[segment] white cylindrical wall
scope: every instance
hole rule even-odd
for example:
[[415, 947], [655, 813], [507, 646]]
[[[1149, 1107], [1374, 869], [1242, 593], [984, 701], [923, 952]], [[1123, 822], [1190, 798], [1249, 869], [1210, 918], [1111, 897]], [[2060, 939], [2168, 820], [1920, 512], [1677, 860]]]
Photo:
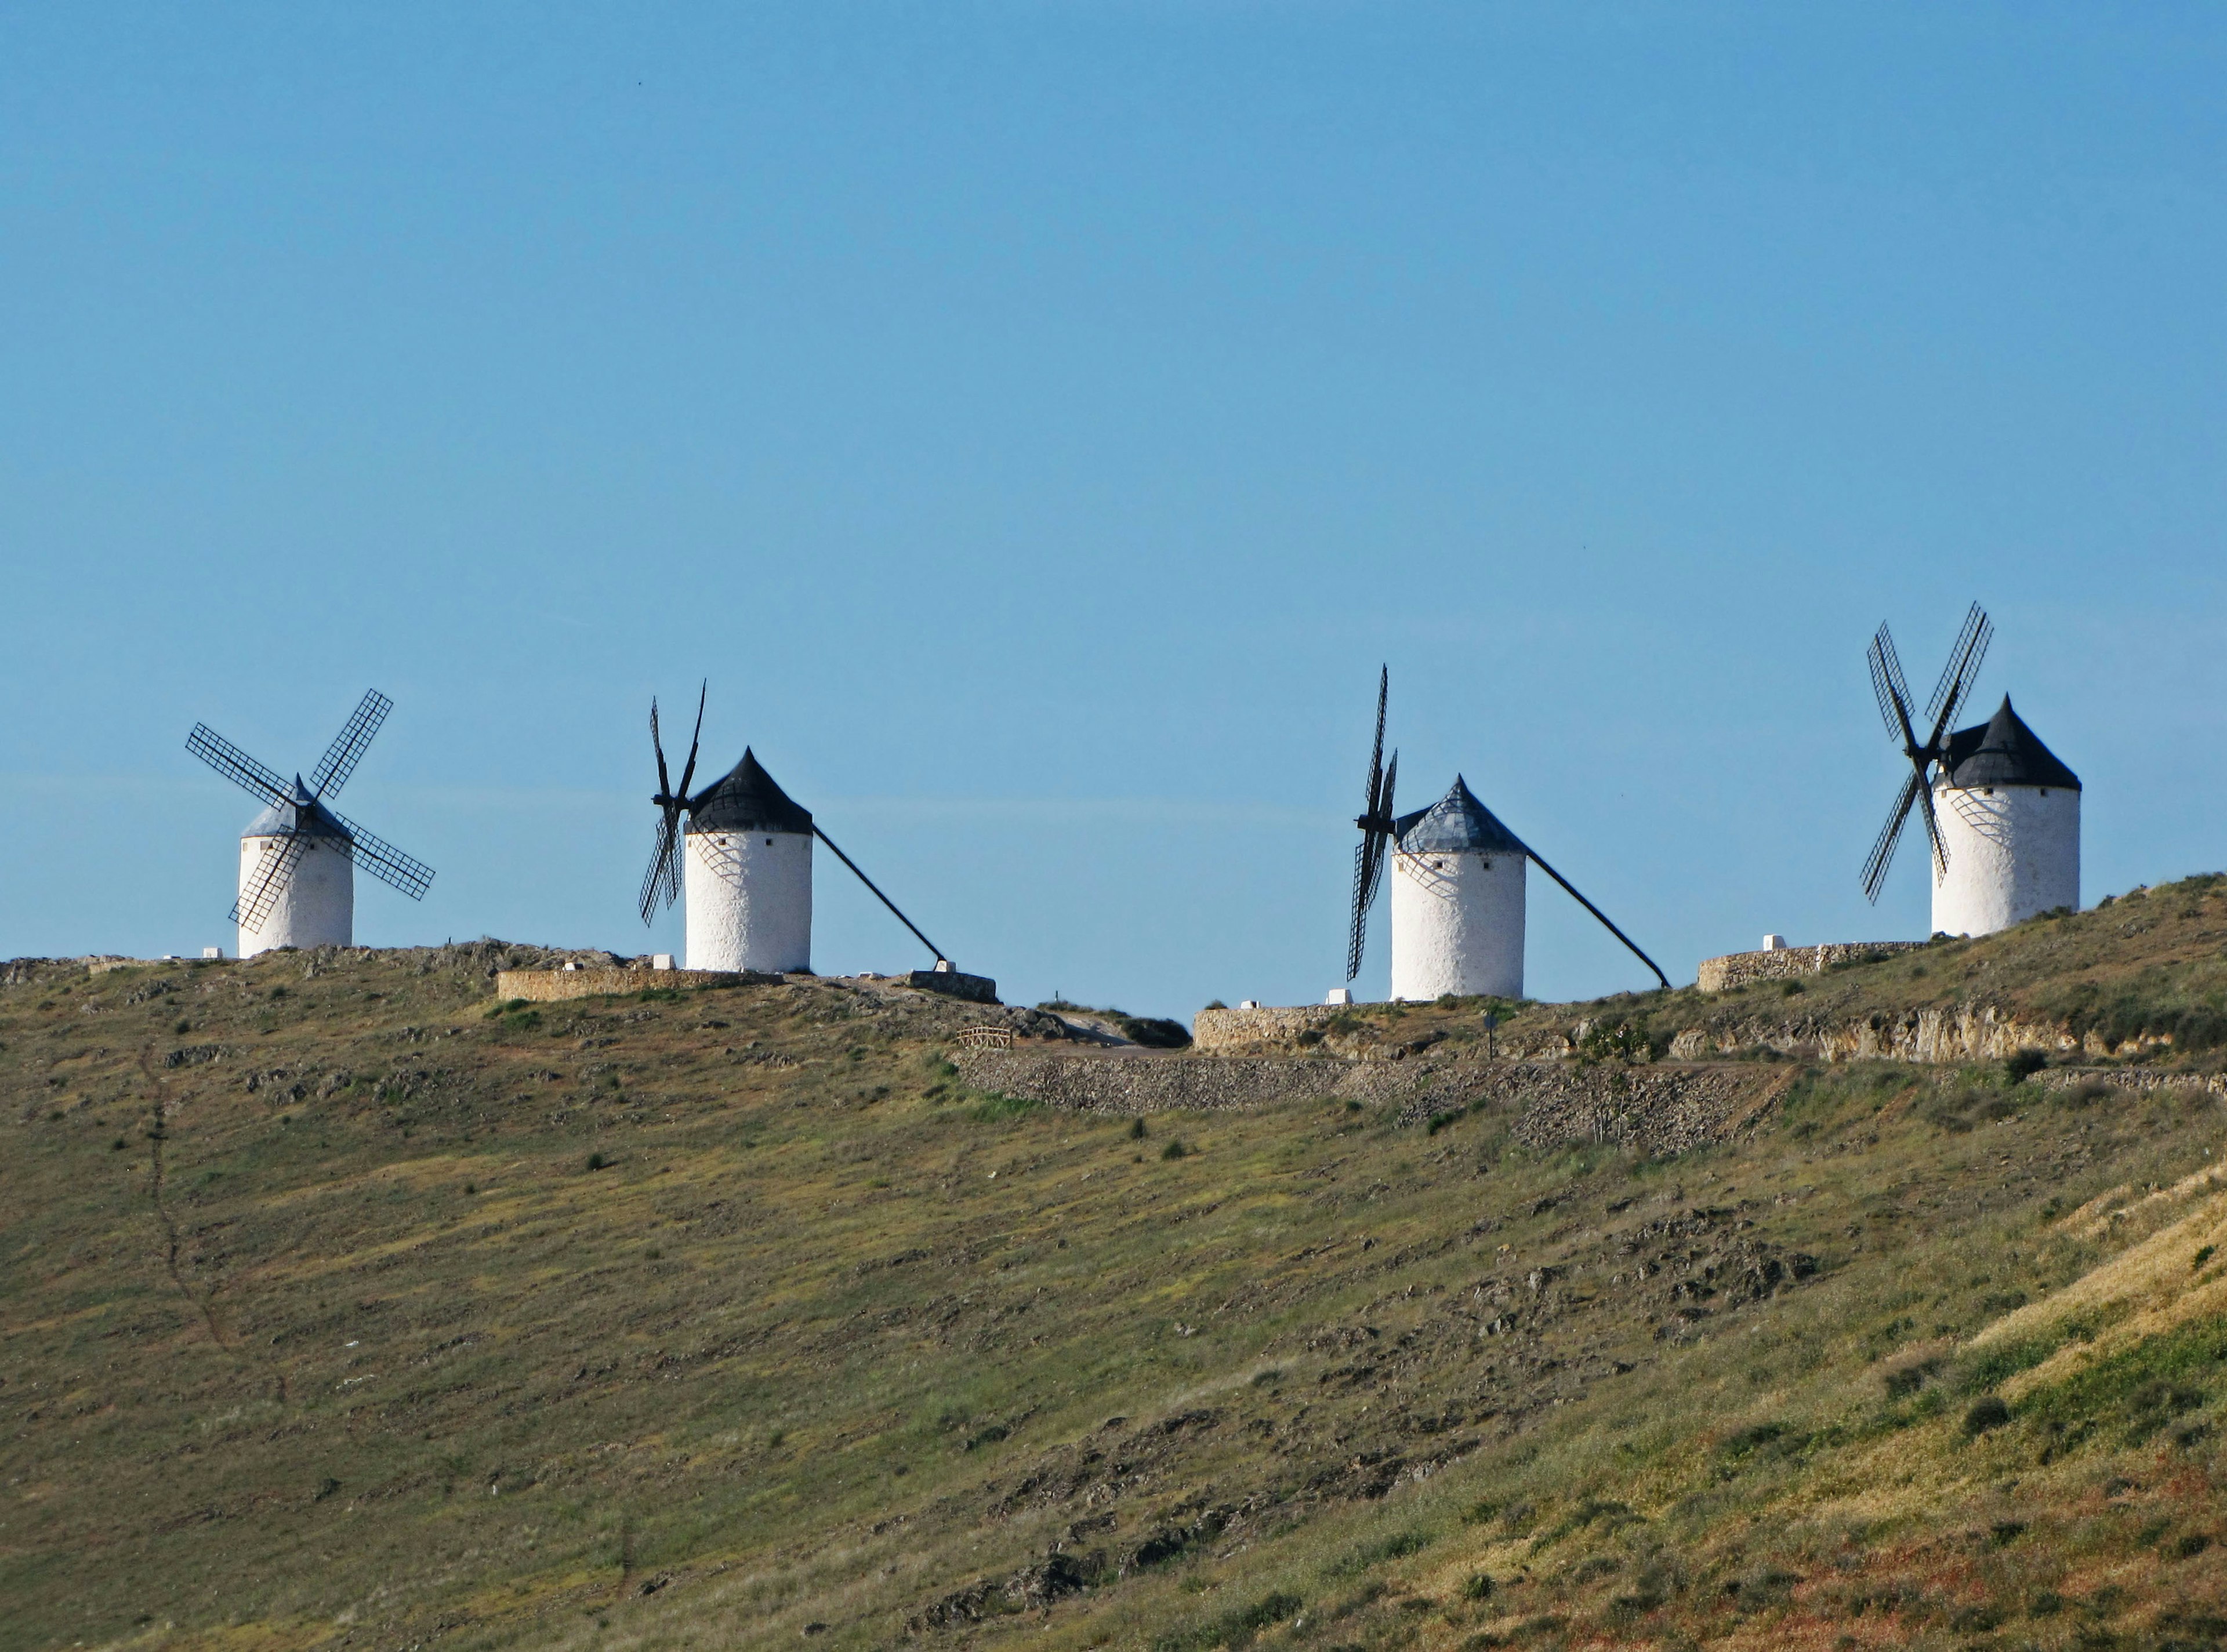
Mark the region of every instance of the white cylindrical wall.
[[810, 970], [813, 841], [808, 834], [760, 831], [686, 833], [686, 966], [692, 970], [800, 972]]
[[2079, 909], [2080, 791], [2073, 788], [2005, 786], [1965, 789], [1942, 784], [1933, 789], [1934, 807], [1948, 855], [1946, 873], [1935, 867], [1931, 928], [1937, 933], [1975, 936], [1995, 932], [2058, 908]]
[[238, 954], [242, 959], [271, 948], [353, 945], [353, 861], [326, 839], [309, 838], [285, 888], [278, 896], [259, 926], [252, 929], [245, 920], [251, 891], [259, 885], [265, 856], [282, 853], [288, 839], [280, 837], [247, 836], [240, 839], [239, 896], [242, 916], [238, 936]]
[[1515, 852], [1426, 852], [1413, 855], [1394, 851], [1391, 861], [1391, 995], [1394, 999], [1427, 1000], [1445, 995], [1522, 997], [1526, 911], [1526, 856]]

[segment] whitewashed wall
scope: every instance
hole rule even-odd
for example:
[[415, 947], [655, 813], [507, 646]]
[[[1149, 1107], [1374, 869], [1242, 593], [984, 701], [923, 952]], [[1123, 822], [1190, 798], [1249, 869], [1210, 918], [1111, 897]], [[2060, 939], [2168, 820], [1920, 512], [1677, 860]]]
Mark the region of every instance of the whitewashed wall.
[[757, 831], [686, 834], [686, 968], [712, 970], [804, 971], [811, 967], [813, 838], [807, 834]]
[[1519, 998], [1522, 995], [1525, 940], [1527, 859], [1521, 852], [1393, 852], [1391, 869], [1391, 996], [1395, 999], [1432, 999], [1446, 993]]
[[1977, 935], [1992, 933], [2058, 907], [2079, 908], [2080, 791], [2068, 788], [2007, 786], [1965, 790], [1937, 784], [1932, 796], [1949, 860], [1945, 875], [1936, 867], [1931, 919], [1935, 933]]
[[244, 836], [240, 840], [239, 894], [243, 916], [238, 936], [238, 955], [244, 958], [265, 950], [284, 947], [348, 946], [352, 944], [354, 869], [350, 858], [315, 838], [303, 853], [285, 890], [281, 893], [259, 927], [251, 929], [244, 920], [250, 891], [259, 883], [265, 855], [280, 853], [286, 840], [278, 837]]

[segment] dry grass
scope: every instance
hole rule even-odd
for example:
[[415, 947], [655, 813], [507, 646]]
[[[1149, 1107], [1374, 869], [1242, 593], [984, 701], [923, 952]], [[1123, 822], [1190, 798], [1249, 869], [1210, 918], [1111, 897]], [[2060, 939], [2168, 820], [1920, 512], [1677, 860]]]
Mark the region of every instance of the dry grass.
[[[16, 969], [0, 1001], [10, 1199], [0, 1232], [0, 1389], [11, 1420], [0, 1537], [1, 1645], [590, 1647], [965, 1645], [1257, 1647], [2201, 1645], [2227, 1594], [2213, 1437], [2221, 1272], [2191, 1261], [2227, 1215], [2208, 1179], [2222, 1119], [2201, 1095], [2075, 1100], [2002, 1079], [1865, 1067], [1796, 1075], [1777, 1113], [1735, 1144], [1665, 1163], [1593, 1146], [1526, 1154], [1484, 1113], [1432, 1133], [1340, 1102], [1149, 1121], [1149, 1132], [966, 1093], [938, 1058], [940, 1024], [833, 982], [483, 1013], [505, 948], [80, 973]], [[1977, 1085], [2008, 1105], [1951, 1128], [1940, 1101]], [[2004, 1419], [1975, 1430], [1968, 1414], [1992, 1389]]]

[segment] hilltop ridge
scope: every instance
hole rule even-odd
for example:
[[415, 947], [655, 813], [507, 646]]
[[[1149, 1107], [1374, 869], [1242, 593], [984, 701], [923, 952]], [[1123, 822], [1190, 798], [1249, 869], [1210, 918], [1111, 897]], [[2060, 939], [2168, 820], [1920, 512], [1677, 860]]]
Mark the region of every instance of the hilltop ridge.
[[[0, 1394], [11, 1419], [0, 1535], [1, 1644], [221, 1647], [843, 1645], [1156, 1647], [2209, 1647], [2227, 1633], [2217, 1413], [2227, 1395], [2227, 1183], [2219, 1167], [2227, 879], [2202, 878], [2009, 932], [1732, 995], [1634, 994], [1585, 1005], [1511, 1005], [1485, 1062], [1477, 1002], [1363, 1007], [1324, 1038], [1263, 1056], [1325, 1061], [1323, 1094], [1246, 1109], [1083, 1114], [967, 1081], [957, 1038], [983, 1007], [811, 979], [527, 1006], [492, 998], [494, 972], [567, 955], [505, 944], [115, 967], [20, 960], [0, 974], [0, 1068], [9, 1160]], [[1760, 1103], [1688, 1151], [1532, 1132], [1533, 1068], [1641, 1089], [1650, 1072], [1716, 1073]], [[1983, 1062], [1850, 1058], [1834, 1030], [1982, 1011], [2050, 1035]], [[1427, 1062], [1499, 1075], [1455, 1107], [1372, 1100], [1360, 1075]], [[1031, 1048], [1077, 1049], [1043, 1011], [1003, 1022]]]

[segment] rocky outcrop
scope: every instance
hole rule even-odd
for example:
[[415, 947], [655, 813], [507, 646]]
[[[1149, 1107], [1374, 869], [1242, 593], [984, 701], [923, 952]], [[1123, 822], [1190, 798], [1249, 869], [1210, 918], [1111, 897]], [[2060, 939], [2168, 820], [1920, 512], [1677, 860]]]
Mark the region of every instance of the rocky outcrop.
[[1836, 1023], [1815, 1017], [1775, 1022], [1757, 1019], [1681, 1031], [1669, 1043], [1672, 1058], [1690, 1061], [1726, 1055], [1765, 1052], [1834, 1063], [1858, 1060], [1895, 1060], [1929, 1064], [2003, 1059], [2026, 1049], [2059, 1056], [2078, 1054], [2097, 1056], [2171, 1047], [2170, 1034], [2148, 1035], [2109, 1047], [2095, 1032], [2078, 1038], [2063, 1024], [2026, 1018], [1988, 1005], [1962, 1005]]

